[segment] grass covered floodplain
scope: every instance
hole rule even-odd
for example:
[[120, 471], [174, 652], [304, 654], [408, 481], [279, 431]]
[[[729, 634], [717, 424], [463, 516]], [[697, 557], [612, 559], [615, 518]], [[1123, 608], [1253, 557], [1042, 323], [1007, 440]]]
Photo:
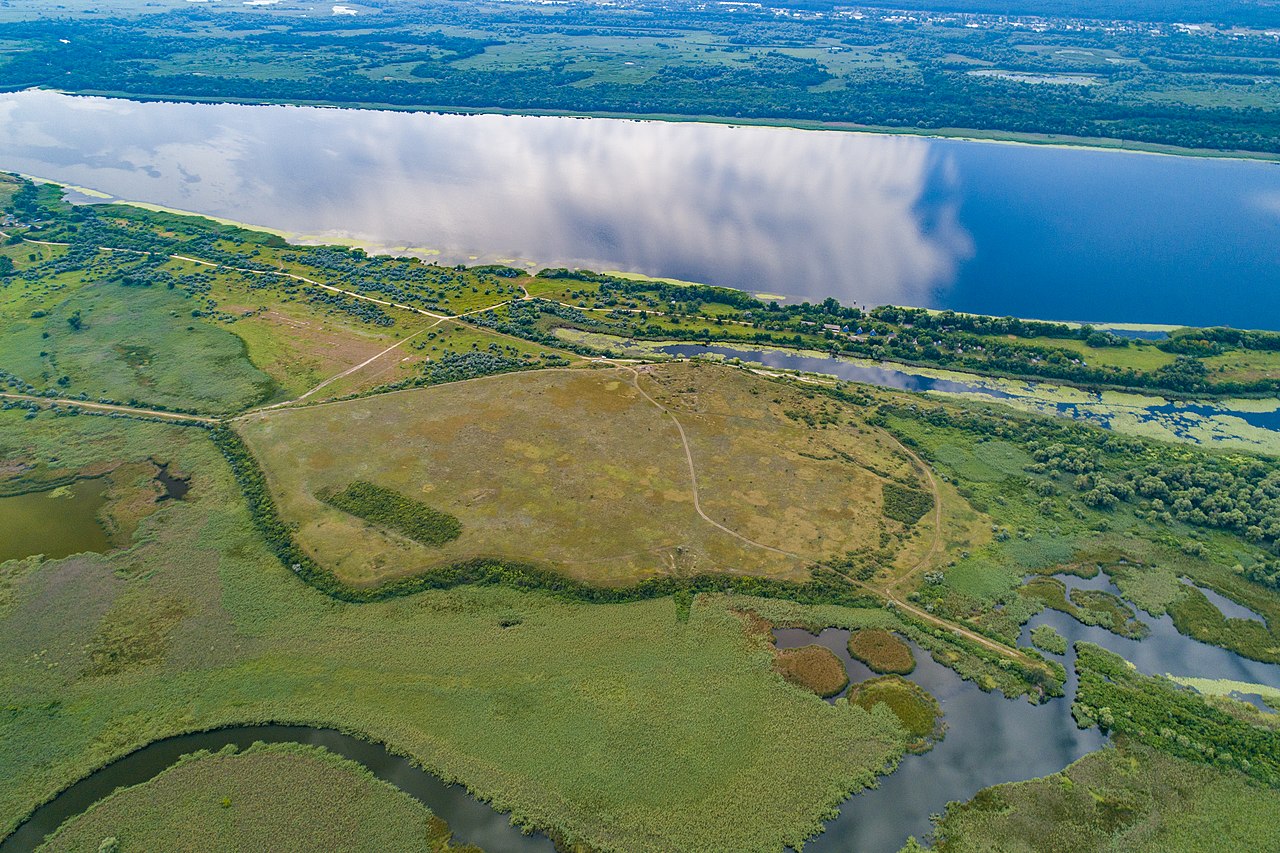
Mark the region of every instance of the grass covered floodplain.
[[[0, 574], [0, 767], [0, 813], [6, 831], [39, 803], [99, 765], [160, 737], [222, 725], [271, 721], [334, 726], [387, 744], [529, 824], [554, 832], [568, 843], [608, 850], [773, 850], [803, 842], [842, 798], [870, 783], [902, 753], [907, 736], [888, 710], [829, 705], [772, 672], [772, 644], [744, 629], [741, 597], [698, 596], [683, 622], [671, 597], [628, 604], [578, 604], [539, 593], [468, 587], [358, 605], [338, 602], [305, 585], [266, 550], [225, 463], [202, 429], [103, 417], [36, 415], [0, 410], [0, 435], [28, 459], [73, 446], [78, 465], [132, 457], [145, 449], [191, 475], [187, 499], [166, 502], [140, 526], [127, 549], [46, 561], [9, 561]], [[824, 607], [812, 618], [883, 625], [887, 613]], [[113, 648], [112, 666], [95, 666], [93, 649]]]
[[[892, 437], [864, 423], [861, 409], [739, 371], [693, 363], [593, 369], [575, 368], [506, 375], [299, 409], [255, 413], [237, 426], [261, 464], [283, 518], [297, 525], [296, 538], [312, 557], [348, 585], [371, 586], [447, 564], [482, 557], [548, 565], [579, 579], [616, 586], [659, 574], [680, 575], [719, 571], [804, 580], [812, 562], [875, 554], [888, 563], [912, 563], [928, 546], [931, 517], [909, 526], [883, 516], [885, 486], [923, 490], [920, 473]], [[461, 532], [457, 539], [429, 546], [325, 504], [322, 497], [359, 479], [458, 518]], [[697, 470], [697, 505], [690, 471], [690, 456]]]
[[298, 744], [256, 744], [243, 751], [195, 752], [146, 782], [118, 790], [61, 826], [39, 849], [40, 853], [76, 853], [106, 849], [123, 853], [140, 851], [275, 850], [358, 849], [428, 853], [478, 853], [478, 849], [450, 845], [448, 826], [417, 801], [390, 784], [377, 779], [359, 765], [320, 748]]

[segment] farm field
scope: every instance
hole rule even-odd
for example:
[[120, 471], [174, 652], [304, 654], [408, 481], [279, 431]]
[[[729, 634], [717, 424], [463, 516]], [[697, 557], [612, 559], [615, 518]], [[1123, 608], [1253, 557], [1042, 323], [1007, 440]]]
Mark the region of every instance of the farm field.
[[[574, 577], [611, 586], [658, 574], [739, 573], [804, 580], [810, 564], [858, 552], [905, 565], [918, 561], [932, 536], [932, 518], [909, 518], [910, 524], [884, 517], [884, 486], [922, 494], [929, 489], [894, 439], [862, 422], [859, 409], [708, 364], [671, 364], [631, 368], [570, 369], [517, 374], [314, 407], [250, 414], [238, 426], [263, 467], [285, 520], [298, 524], [297, 537], [310, 555], [348, 584], [367, 586], [467, 559], [492, 558], [549, 565]], [[357, 478], [397, 491], [461, 520], [461, 537], [447, 544], [427, 547], [323, 504], [316, 496], [325, 489], [341, 489]], [[697, 471], [697, 507], [681, 430]]]
[[300, 849], [374, 847], [383, 850], [468, 853], [448, 844], [448, 828], [426, 808], [389, 784], [376, 779], [358, 765], [319, 748], [293, 745], [257, 745], [241, 752], [195, 753], [150, 781], [118, 791], [68, 823], [38, 849], [43, 853], [64, 853], [97, 849], [112, 838], [120, 850], [277, 849], [283, 844]]

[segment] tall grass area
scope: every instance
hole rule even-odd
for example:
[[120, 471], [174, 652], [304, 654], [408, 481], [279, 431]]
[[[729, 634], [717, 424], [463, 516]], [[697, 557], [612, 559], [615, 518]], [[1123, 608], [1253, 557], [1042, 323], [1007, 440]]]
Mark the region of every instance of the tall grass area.
[[[42, 800], [107, 761], [157, 738], [225, 724], [273, 721], [334, 726], [392, 746], [449, 780], [458, 780], [519, 820], [602, 850], [701, 849], [770, 850], [801, 843], [844, 796], [868, 784], [904, 751], [904, 733], [892, 714], [827, 704], [772, 673], [769, 644], [744, 632], [740, 618], [715, 598], [697, 597], [683, 623], [671, 598], [616, 605], [584, 604], [501, 588], [461, 588], [366, 604], [341, 603], [310, 588], [277, 561], [255, 533], [234, 481], [204, 430], [110, 420], [117, 433], [144, 430], [153, 450], [192, 475], [192, 493], [149, 519], [132, 550], [43, 562], [9, 562], [0, 573], [0, 761], [0, 811], [7, 831]], [[181, 604], [181, 618], [141, 641], [160, 654], [127, 657], [128, 665], [105, 674], [91, 670], [91, 640], [102, 629], [170, 600]], [[4, 436], [23, 433], [30, 448], [78, 441], [65, 427], [87, 420], [7, 415]]]
[[479, 853], [478, 849], [451, 846], [447, 826], [421, 803], [356, 764], [318, 747], [295, 744], [256, 744], [243, 751], [198, 752], [187, 756], [148, 782], [118, 790], [68, 822], [39, 848], [40, 853], [64, 853], [99, 850], [113, 838], [119, 851], [202, 850], [359, 849], [432, 853]]

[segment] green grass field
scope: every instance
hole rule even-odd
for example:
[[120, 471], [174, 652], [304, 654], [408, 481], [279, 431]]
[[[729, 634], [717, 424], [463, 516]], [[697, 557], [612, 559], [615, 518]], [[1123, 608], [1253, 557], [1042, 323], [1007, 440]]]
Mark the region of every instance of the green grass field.
[[[113, 460], [129, 446], [143, 445], [192, 475], [192, 491], [149, 518], [130, 550], [44, 562], [6, 562], [0, 594], [0, 735], [0, 811], [8, 828], [37, 803], [105, 761], [162, 736], [224, 724], [272, 720], [337, 726], [392, 745], [529, 822], [601, 849], [702, 849], [771, 850], [800, 843], [843, 796], [868, 782], [903, 749], [904, 734], [892, 715], [828, 705], [773, 673], [770, 643], [746, 633], [739, 617], [716, 598], [699, 597], [682, 623], [670, 598], [625, 605], [588, 605], [496, 588], [464, 588], [372, 604], [339, 604], [304, 585], [264, 550], [221, 458], [199, 429], [91, 417], [26, 419], [14, 411], [0, 413], [5, 439], [36, 453], [73, 445], [80, 461]], [[93, 667], [94, 638], [114, 638], [124, 664], [104, 672]], [[116, 448], [93, 428], [106, 423]]]
[[97, 850], [111, 838], [120, 852], [149, 851], [370, 849], [432, 853], [465, 850], [448, 844], [448, 828], [424, 806], [354, 763], [321, 749], [297, 744], [257, 745], [244, 750], [194, 753], [147, 782], [117, 791], [66, 823], [38, 849], [43, 853], [74, 853]]

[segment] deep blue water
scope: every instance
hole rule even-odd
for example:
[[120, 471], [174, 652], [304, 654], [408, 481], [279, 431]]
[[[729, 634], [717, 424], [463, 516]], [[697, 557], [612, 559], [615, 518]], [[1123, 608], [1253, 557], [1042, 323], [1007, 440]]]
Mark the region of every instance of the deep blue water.
[[308, 241], [351, 240], [367, 247], [454, 263], [477, 261], [631, 271], [812, 300], [833, 296], [850, 305], [918, 305], [1044, 319], [1280, 328], [1280, 165], [1265, 163], [777, 128], [523, 116], [468, 116], [275, 106], [146, 103], [30, 91], [0, 95], [0, 167], [132, 199], [274, 228]]
[[980, 313], [1058, 319], [1120, 319], [1137, 322], [1280, 328], [1280, 165], [1126, 154], [1085, 150], [1051, 150], [937, 141], [940, 159], [954, 158], [959, 200], [958, 221], [973, 235], [974, 255], [960, 265], [954, 283], [938, 292], [938, 305]]

